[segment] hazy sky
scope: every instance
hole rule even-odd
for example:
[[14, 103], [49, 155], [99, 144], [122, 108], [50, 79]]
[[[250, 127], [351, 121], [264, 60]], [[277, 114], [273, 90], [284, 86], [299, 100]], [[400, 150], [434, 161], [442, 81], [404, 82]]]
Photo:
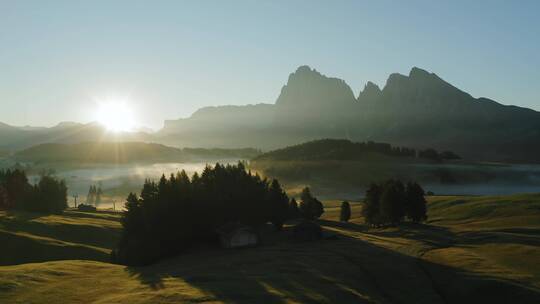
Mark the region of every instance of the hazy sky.
[[505, 104], [515, 104], [540, 110], [540, 17], [540, 1], [399, 1], [51, 1], [0, 1], [0, 121], [15, 125], [51, 125], [68, 120], [87, 122], [93, 119], [96, 111], [96, 101], [105, 98], [129, 98], [140, 124], [160, 128], [163, 120], [189, 116], [197, 108], [208, 105], [274, 102], [287, 78], [300, 65], [307, 64], [327, 75], [342, 78], [351, 86], [356, 95], [369, 79], [382, 86], [391, 72], [407, 73], [413, 65], [436, 73], [444, 79], [476, 97], [488, 97]]

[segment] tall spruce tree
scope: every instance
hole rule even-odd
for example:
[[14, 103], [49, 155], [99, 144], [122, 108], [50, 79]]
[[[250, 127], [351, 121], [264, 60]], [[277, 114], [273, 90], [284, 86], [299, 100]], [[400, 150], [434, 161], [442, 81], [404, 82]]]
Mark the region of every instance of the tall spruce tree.
[[282, 189], [277, 179], [273, 179], [270, 186], [268, 194], [269, 198], [269, 203], [271, 218], [270, 220], [277, 230], [281, 230], [284, 223], [288, 216], [289, 200], [286, 194]]
[[421, 222], [427, 220], [427, 210], [424, 190], [422, 188], [420, 185], [414, 182], [408, 182], [406, 189], [406, 199], [405, 212], [407, 217], [412, 221], [416, 223]]
[[323, 204], [312, 195], [309, 187], [305, 187], [302, 191], [301, 196], [301, 202], [299, 206], [300, 213], [304, 218], [312, 220], [320, 217], [324, 213], [324, 209]]
[[95, 204], [95, 200], [96, 190], [94, 185], [90, 185], [89, 188], [86, 200], [86, 204], [89, 205], [93, 205]]
[[95, 205], [97, 206], [101, 203], [102, 197], [102, 192], [101, 185], [98, 185], [96, 190], [95, 199]]
[[289, 205], [288, 218], [291, 219], [296, 219], [300, 217], [300, 213], [298, 204], [295, 198], [291, 198]]
[[348, 222], [351, 216], [351, 209], [350, 205], [348, 201], [343, 201], [341, 205], [340, 212], [340, 221], [344, 222]]
[[378, 226], [378, 225], [382, 224], [382, 219], [380, 215], [380, 200], [383, 188], [381, 184], [376, 183], [372, 183], [368, 188], [365, 195], [364, 204], [361, 213], [364, 218], [366, 223], [370, 225]]
[[393, 225], [400, 223], [405, 215], [405, 188], [402, 182], [397, 180], [389, 180], [384, 184], [384, 188], [380, 200], [380, 215], [385, 223], [389, 223]]

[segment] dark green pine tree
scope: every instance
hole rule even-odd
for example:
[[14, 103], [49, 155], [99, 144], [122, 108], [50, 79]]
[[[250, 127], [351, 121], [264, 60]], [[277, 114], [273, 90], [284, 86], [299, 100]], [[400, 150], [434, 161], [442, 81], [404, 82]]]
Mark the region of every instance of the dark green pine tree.
[[101, 203], [102, 197], [102, 192], [103, 194], [101, 187], [101, 185], [98, 185], [96, 190], [95, 199], [95, 205], [97, 206]]
[[271, 216], [270, 220], [277, 230], [281, 230], [284, 223], [287, 218], [289, 209], [289, 200], [285, 192], [282, 190], [281, 186], [277, 180], [273, 179], [271, 183], [268, 191], [269, 201], [269, 212]]
[[402, 182], [397, 180], [389, 180], [384, 184], [384, 188], [380, 200], [380, 215], [384, 223], [395, 225], [399, 224], [403, 219], [405, 215], [405, 188]]
[[94, 185], [90, 185], [89, 190], [87, 195], [86, 204], [89, 205], [94, 205], [95, 201], [96, 190]]
[[315, 198], [314, 199], [311, 204], [312, 213], [314, 218], [320, 218], [324, 212], [324, 206], [322, 202]]
[[406, 189], [406, 199], [405, 212], [407, 217], [413, 222], [418, 223], [427, 220], [427, 210], [424, 190], [422, 188], [418, 183], [408, 182]]
[[291, 219], [296, 219], [300, 217], [300, 213], [297, 201], [296, 202], [295, 198], [291, 198], [289, 205], [288, 218]]
[[340, 212], [340, 221], [344, 222], [348, 222], [351, 216], [351, 209], [350, 205], [348, 201], [343, 201], [341, 205]]
[[324, 212], [324, 208], [323, 204], [312, 195], [309, 187], [305, 187], [301, 194], [301, 202], [299, 206], [300, 213], [304, 218], [312, 220], [320, 217]]
[[381, 224], [382, 220], [380, 216], [380, 200], [382, 192], [382, 184], [372, 183], [366, 191], [363, 207], [361, 213], [365, 221], [368, 225], [372, 225], [377, 226]]

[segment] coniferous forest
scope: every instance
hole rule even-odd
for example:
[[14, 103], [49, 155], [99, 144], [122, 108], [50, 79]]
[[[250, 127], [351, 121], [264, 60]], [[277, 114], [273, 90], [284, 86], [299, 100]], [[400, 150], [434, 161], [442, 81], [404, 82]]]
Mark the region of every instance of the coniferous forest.
[[[215, 239], [217, 229], [228, 223], [237, 222], [254, 227], [270, 222], [279, 230], [290, 214], [289, 199], [276, 179], [270, 181], [246, 171], [244, 164], [240, 162], [236, 165], [222, 165], [218, 163], [213, 167], [207, 166], [200, 175], [195, 173], [191, 178], [183, 171], [169, 177], [162, 176], [158, 182], [146, 180], [139, 196], [131, 192], [127, 198], [126, 207], [122, 220], [123, 232], [118, 248], [113, 253], [113, 261], [130, 265], [148, 264], [161, 258], [173, 255], [186, 250], [195, 243]], [[311, 218], [317, 215], [309, 213]]]
[[427, 210], [426, 201], [424, 197], [424, 191], [420, 185], [414, 182], [409, 182], [406, 184], [400, 181], [391, 179], [380, 183], [372, 183], [366, 191], [362, 213], [366, 223], [373, 226], [396, 225], [407, 219], [416, 223], [427, 220]]
[[59, 213], [67, 207], [67, 188], [65, 182], [51, 175], [43, 174], [37, 184], [33, 185], [29, 183], [28, 178], [25, 172], [17, 169], [13, 170], [0, 170], [0, 209], [13, 210], [20, 210], [43, 213]]

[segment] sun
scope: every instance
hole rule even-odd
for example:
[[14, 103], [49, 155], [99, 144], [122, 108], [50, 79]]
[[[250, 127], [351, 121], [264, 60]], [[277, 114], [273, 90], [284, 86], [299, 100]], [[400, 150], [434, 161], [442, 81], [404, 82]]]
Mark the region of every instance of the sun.
[[96, 115], [96, 118], [98, 122], [107, 128], [107, 130], [115, 132], [130, 131], [135, 127], [135, 122], [134, 115], [133, 111], [128, 102], [124, 100], [106, 100], [98, 102], [98, 107]]

